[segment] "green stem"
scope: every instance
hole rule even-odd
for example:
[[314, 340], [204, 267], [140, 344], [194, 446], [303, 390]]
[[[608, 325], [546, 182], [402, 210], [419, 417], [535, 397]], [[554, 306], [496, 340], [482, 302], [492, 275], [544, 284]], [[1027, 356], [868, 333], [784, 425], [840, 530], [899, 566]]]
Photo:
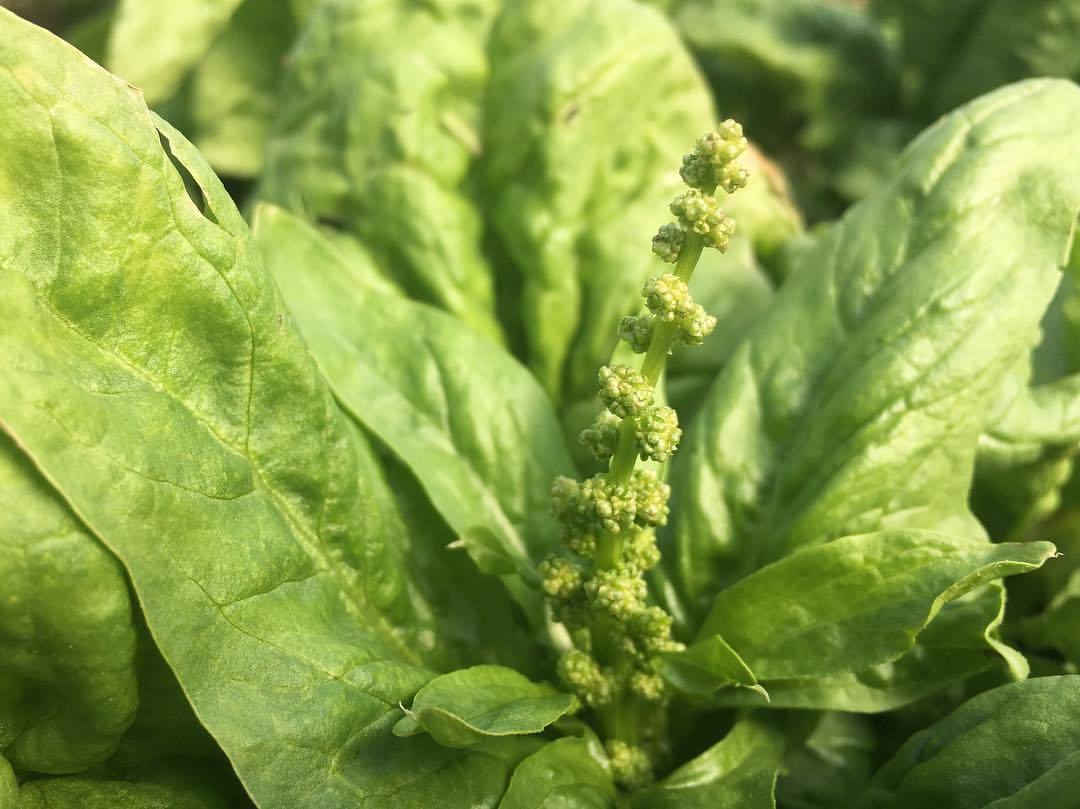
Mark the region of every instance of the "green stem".
[[609, 466], [609, 478], [615, 481], [624, 483], [629, 480], [637, 459], [636, 424], [633, 417], [627, 416], [619, 426], [619, 434], [617, 447]]
[[[599, 712], [607, 738], [635, 744], [638, 738], [639, 712], [631, 695], [616, 694], [613, 703]], [[627, 482], [633, 472], [638, 456], [635, 419], [628, 416], [620, 424], [617, 448], [610, 462], [608, 476], [616, 482]], [[655, 389], [677, 334], [677, 326], [664, 322], [656, 326], [640, 371]], [[619, 645], [620, 630], [607, 619], [601, 618], [594, 621], [590, 627], [594, 656], [603, 665], [619, 666], [624, 663]], [[702, 254], [705, 240], [699, 234], [691, 233], [687, 237], [676, 266], [675, 275], [688, 282]], [[611, 569], [617, 566], [622, 554], [623, 537], [618, 534], [605, 533], [598, 540], [595, 562], [598, 569]]]
[[[640, 371], [654, 388], [665, 365], [678, 330], [674, 323], [659, 323], [655, 330]], [[676, 265], [675, 274], [682, 280], [688, 283], [702, 253], [704, 246], [704, 238], [696, 233], [689, 233]]]
[[[655, 328], [640, 371], [652, 387], [656, 387], [679, 329], [674, 323], [661, 322]], [[632, 472], [636, 461], [637, 453], [634, 419], [627, 417], [621, 422], [617, 448], [609, 467], [609, 477], [624, 483]], [[703, 237], [695, 233], [689, 233], [676, 265], [676, 275], [685, 282], [689, 281], [705, 246]]]

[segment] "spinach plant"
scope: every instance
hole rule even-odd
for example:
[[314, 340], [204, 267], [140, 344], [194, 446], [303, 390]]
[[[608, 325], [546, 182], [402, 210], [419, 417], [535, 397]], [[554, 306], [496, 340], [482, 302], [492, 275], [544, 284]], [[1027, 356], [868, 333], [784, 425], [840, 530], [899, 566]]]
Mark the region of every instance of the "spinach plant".
[[[691, 57], [662, 11], [630, 0], [215, 2], [161, 5], [122, 0], [70, 35], [126, 77], [115, 76], [51, 33], [0, 11], [0, 807], [418, 807], [690, 809], [694, 807], [1070, 807], [1080, 777], [1077, 571], [1056, 557], [1075, 543], [1076, 380], [1061, 350], [1055, 379], [1047, 351], [1073, 334], [1066, 282], [1080, 198], [1080, 89], [1066, 79], [1021, 80], [968, 101], [917, 135], [885, 178], [839, 219], [806, 233], [780, 173], [729, 118], [714, 128], [713, 102]], [[725, 32], [692, 24], [703, 2], [669, 9], [699, 51]], [[810, 86], [844, 87], [830, 65], [824, 76], [789, 68]], [[857, 15], [801, 2], [783, 14]], [[835, 41], [885, 42], [862, 26]], [[1006, 592], [1022, 617], [1006, 622]], [[767, 52], [768, 25], [753, 40]]]

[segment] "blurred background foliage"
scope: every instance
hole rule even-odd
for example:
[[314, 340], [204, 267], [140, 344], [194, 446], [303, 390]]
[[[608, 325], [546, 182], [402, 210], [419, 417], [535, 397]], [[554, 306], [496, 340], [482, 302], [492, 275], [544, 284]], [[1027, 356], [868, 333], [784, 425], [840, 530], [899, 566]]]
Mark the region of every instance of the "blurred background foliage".
[[[509, 238], [528, 239], [519, 225], [494, 215], [495, 226], [478, 222], [476, 196], [533, 192], [514, 188], [514, 165], [479, 178], [470, 167], [486, 137], [523, 137], [483, 118], [503, 84], [529, 80], [509, 68], [491, 78], [487, 71], [518, 54], [483, 53], [493, 20], [505, 4], [492, 0], [431, 0], [411, 3], [323, 0], [0, 0], [0, 4], [50, 29], [143, 90], [149, 103], [196, 142], [242, 206], [261, 199], [304, 210], [332, 233], [341, 247], [413, 296], [454, 312], [529, 361], [529, 327], [506, 315], [508, 297], [516, 304], [523, 291], [497, 271]], [[937, 116], [997, 86], [1036, 75], [1080, 79], [1080, 0], [651, 0], [678, 33], [712, 92], [717, 116], [740, 119], [756, 147], [748, 160], [758, 181], [732, 203], [741, 231], [727, 255], [708, 257], [714, 267], [695, 276], [695, 294], [721, 321], [706, 350], [673, 357], [666, 393], [688, 422], [704, 392], [747, 327], [782, 283], [791, 258], [812, 241], [815, 223], [827, 222], [886, 180], [906, 143]], [[1075, 250], [1062, 287], [1045, 321], [1043, 344], [1002, 395], [995, 428], [984, 437], [972, 503], [995, 539], [1053, 538], [1065, 551], [1080, 550], [1080, 483], [1072, 461], [1080, 435], [1080, 258]], [[1072, 560], [1012, 581], [1011, 632], [1056, 670], [1080, 662], [1080, 569]], [[558, 348], [554, 370], [531, 362], [560, 405], [569, 435], [575, 433], [593, 408], [587, 392], [597, 356], [608, 350], [607, 338], [585, 335], [576, 339], [596, 346]], [[418, 256], [394, 250], [418, 219], [443, 233]], [[434, 105], [440, 131], [410, 130], [409, 105]], [[525, 29], [502, 32], [502, 41], [529, 50], [527, 23]], [[410, 138], [435, 150], [427, 165], [411, 151]], [[405, 211], [399, 218], [369, 216], [373, 207]], [[423, 51], [423, 63], [405, 64], [401, 50]], [[597, 266], [620, 259], [601, 245]], [[304, 191], [303, 200], [285, 199], [279, 188]], [[692, 94], [693, 88], [670, 84], [661, 92]], [[426, 188], [423, 201], [407, 197], [418, 184]]]

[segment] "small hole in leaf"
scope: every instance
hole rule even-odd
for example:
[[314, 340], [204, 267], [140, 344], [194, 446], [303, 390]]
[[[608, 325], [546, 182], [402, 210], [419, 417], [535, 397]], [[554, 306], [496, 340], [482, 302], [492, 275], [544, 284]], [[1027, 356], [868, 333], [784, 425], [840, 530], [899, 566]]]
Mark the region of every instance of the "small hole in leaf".
[[159, 132], [159, 140], [174, 169], [182, 180], [186, 193], [196, 208], [209, 220], [217, 224], [217, 220], [200, 187], [185, 165], [176, 157], [167, 138]]

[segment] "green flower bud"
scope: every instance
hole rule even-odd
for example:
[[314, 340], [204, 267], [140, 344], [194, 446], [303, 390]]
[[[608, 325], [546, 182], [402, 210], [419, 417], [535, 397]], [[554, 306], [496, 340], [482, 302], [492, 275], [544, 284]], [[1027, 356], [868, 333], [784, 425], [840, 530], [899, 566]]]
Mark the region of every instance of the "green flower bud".
[[668, 514], [668, 500], [670, 496], [670, 487], [658, 479], [654, 473], [648, 470], [635, 470], [632, 475], [630, 485], [635, 503], [634, 518], [637, 524], [644, 527], [665, 525]]
[[597, 540], [595, 534], [585, 531], [581, 531], [564, 529], [563, 538], [563, 542], [570, 551], [585, 559], [590, 559], [596, 554]]
[[717, 320], [714, 316], [710, 315], [699, 304], [693, 304], [683, 315], [678, 322], [679, 328], [678, 338], [681, 343], [688, 346], [694, 346], [701, 345], [704, 340], [713, 330], [717, 324]]
[[643, 375], [635, 369], [625, 366], [602, 366], [599, 372], [599, 394], [609, 411], [620, 417], [635, 416], [651, 405], [653, 400], [653, 390]]
[[654, 672], [639, 671], [631, 674], [628, 685], [631, 691], [648, 702], [660, 702], [665, 695], [666, 687], [664, 680]]
[[653, 460], [661, 462], [668, 460], [677, 448], [682, 435], [676, 412], [668, 406], [654, 406], [642, 413], [635, 422], [635, 434], [640, 456], [643, 460]]
[[560, 658], [557, 668], [559, 677], [571, 692], [575, 694], [585, 704], [593, 708], [602, 707], [610, 703], [614, 686], [611, 680], [588, 654], [574, 648]]
[[683, 228], [704, 235], [709, 231], [708, 218], [718, 211], [718, 203], [713, 197], [696, 188], [690, 188], [674, 199], [670, 205], [670, 210], [678, 219]]
[[704, 234], [704, 241], [706, 246], [725, 252], [729, 245], [731, 236], [735, 233], [736, 225], [735, 220], [723, 213], [718, 211], [707, 218], [706, 223], [708, 229]]
[[645, 750], [620, 740], [610, 740], [606, 744], [613, 779], [624, 788], [631, 791], [642, 788], [650, 783], [653, 777], [651, 760]]
[[619, 338], [626, 341], [635, 353], [645, 353], [651, 344], [654, 328], [654, 318], [650, 315], [624, 316], [620, 323], [618, 333]]
[[637, 512], [638, 487], [625, 485], [611, 481], [601, 474], [592, 477], [581, 483], [565, 477], [557, 478], [552, 488], [553, 501], [555, 514], [571, 535], [586, 536], [603, 532], [618, 533], [633, 526]]
[[623, 569], [608, 569], [598, 571], [595, 577], [586, 582], [584, 588], [586, 596], [595, 609], [609, 615], [619, 621], [625, 621], [643, 609], [647, 591], [644, 580], [630, 571]]
[[641, 293], [649, 310], [658, 320], [670, 322], [677, 320], [690, 308], [694, 305], [686, 283], [676, 275], [668, 273], [652, 278], [643, 285]]
[[652, 251], [665, 262], [670, 263], [677, 262], [686, 238], [685, 232], [675, 221], [662, 225], [652, 240]]
[[718, 184], [725, 192], [730, 194], [747, 185], [749, 177], [749, 172], [736, 164], [732, 163], [722, 168], [719, 173]]
[[650, 528], [636, 530], [623, 547], [623, 564], [640, 575], [653, 568], [660, 560], [660, 553], [656, 543], [655, 532]]
[[592, 425], [584, 430], [579, 435], [579, 441], [584, 446], [599, 460], [606, 461], [614, 454], [618, 444], [621, 419], [607, 410], [602, 410]]
[[668, 653], [682, 650], [685, 646], [671, 638], [672, 617], [658, 606], [648, 606], [636, 613], [628, 623], [628, 629], [636, 644], [650, 656], [664, 653]]
[[568, 558], [555, 556], [549, 558], [540, 564], [539, 569], [542, 589], [550, 598], [560, 600], [568, 600], [574, 597], [581, 589], [583, 581], [581, 570]]
[[718, 249], [722, 252], [726, 250], [735, 229], [735, 221], [719, 209], [717, 201], [711, 196], [695, 188], [690, 188], [671, 203], [670, 210], [678, 217], [683, 227], [702, 236], [706, 245]]
[[727, 167], [745, 151], [748, 145], [740, 125], [729, 118], [721, 123], [715, 132], [708, 133], [700, 138], [692, 152], [684, 156], [680, 173], [684, 181], [693, 188], [704, 190], [710, 190], [718, 185], [725, 188], [724, 182], [727, 177]]

